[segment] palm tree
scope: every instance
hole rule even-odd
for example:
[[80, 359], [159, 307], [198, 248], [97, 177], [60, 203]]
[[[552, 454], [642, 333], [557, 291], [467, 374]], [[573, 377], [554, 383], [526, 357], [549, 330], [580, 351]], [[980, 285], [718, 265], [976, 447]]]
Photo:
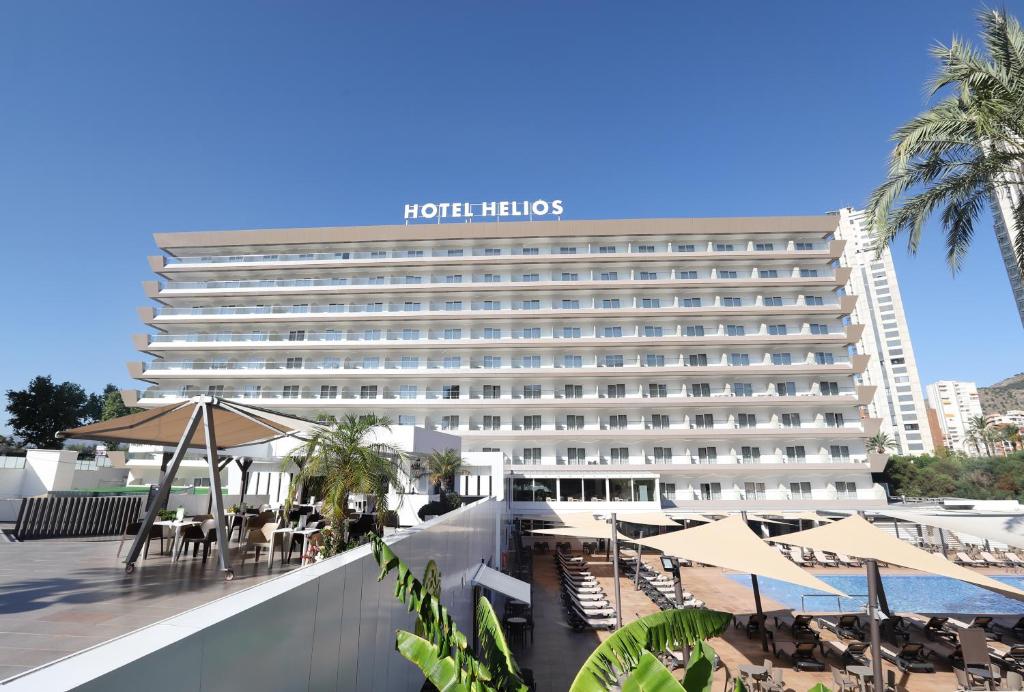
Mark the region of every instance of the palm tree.
[[[997, 196], [1024, 184], [1024, 33], [1018, 21], [999, 10], [986, 10], [979, 15], [985, 54], [955, 36], [948, 46], [940, 44], [931, 49], [941, 68], [928, 85], [931, 98], [948, 88], [949, 95], [899, 128], [893, 136], [896, 143], [890, 157], [888, 177], [872, 194], [867, 208], [873, 219], [878, 249], [892, 242], [897, 235], [907, 232], [909, 252], [916, 253], [925, 220], [942, 207], [941, 220], [946, 236], [947, 263], [954, 274], [961, 266], [973, 237], [975, 221], [986, 206], [994, 206]], [[1018, 270], [1024, 275], [1024, 195], [1015, 194], [1012, 200]]]
[[433, 451], [426, 459], [426, 468], [428, 477], [431, 483], [440, 486], [442, 495], [447, 495], [453, 486], [452, 479], [464, 471], [465, 465], [458, 451], [454, 449]]
[[896, 443], [887, 433], [880, 431], [867, 440], [867, 448], [869, 452], [884, 454], [897, 447]]
[[375, 499], [377, 531], [382, 533], [388, 509], [387, 495], [389, 487], [400, 487], [403, 471], [404, 452], [394, 445], [377, 441], [380, 431], [390, 430], [390, 419], [372, 414], [357, 416], [350, 414], [339, 420], [331, 416], [321, 417], [321, 427], [311, 438], [288, 455], [284, 465], [296, 464], [301, 469], [294, 479], [298, 483], [320, 478], [324, 491], [324, 511], [332, 517], [332, 523], [343, 545], [347, 537], [346, 518], [350, 494], [366, 493]]
[[990, 448], [991, 434], [993, 432], [990, 422], [986, 420], [984, 416], [973, 416], [968, 421], [968, 439], [975, 448], [977, 453], [981, 453], [982, 447], [984, 447], [985, 456], [991, 456]]
[[1021, 442], [1021, 429], [1016, 425], [1008, 423], [1001, 426], [1000, 425], [1001, 439], [1010, 444], [1011, 452], [1016, 451]]

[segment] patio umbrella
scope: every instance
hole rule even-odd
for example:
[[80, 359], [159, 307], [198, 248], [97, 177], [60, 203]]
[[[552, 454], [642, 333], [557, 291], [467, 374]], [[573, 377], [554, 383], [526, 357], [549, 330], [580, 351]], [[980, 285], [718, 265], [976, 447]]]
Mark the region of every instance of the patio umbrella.
[[209, 469], [210, 490], [218, 519], [216, 526], [220, 565], [226, 579], [234, 579], [228, 557], [228, 541], [225, 528], [218, 450], [266, 442], [288, 436], [305, 437], [316, 431], [320, 425], [314, 422], [208, 396], [198, 396], [185, 401], [63, 431], [58, 438], [80, 438], [119, 442], [176, 446], [160, 482], [157, 494], [147, 511], [141, 527], [125, 560], [125, 571], [131, 574], [159, 509], [166, 504], [174, 478], [188, 449], [195, 447], [204, 448]]

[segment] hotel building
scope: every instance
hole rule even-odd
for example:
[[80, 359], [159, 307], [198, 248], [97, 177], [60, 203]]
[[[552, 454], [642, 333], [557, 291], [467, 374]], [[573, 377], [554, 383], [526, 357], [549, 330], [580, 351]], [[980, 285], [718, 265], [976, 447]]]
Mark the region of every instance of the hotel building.
[[865, 328], [856, 346], [857, 352], [870, 356], [867, 369], [856, 378], [861, 383], [876, 386], [875, 396], [867, 407], [869, 416], [882, 420], [882, 431], [889, 434], [896, 446], [894, 453], [916, 455], [930, 453], [935, 449], [928, 423], [926, 402], [917, 369], [914, 353], [891, 252], [887, 247], [877, 256], [866, 212], [847, 208], [839, 211], [838, 237], [847, 241], [840, 259], [841, 265], [851, 269], [847, 291], [858, 298], [850, 319]]
[[[146, 282], [145, 291], [157, 306], [140, 309], [141, 320], [154, 331], [135, 338], [147, 361], [128, 364], [132, 376], [151, 385], [145, 391], [127, 393], [129, 403], [149, 407], [207, 393], [300, 415], [376, 412], [398, 423], [458, 434], [466, 460], [484, 469], [498, 459], [516, 512], [523, 515], [564, 504], [581, 509], [626, 501], [633, 510], [665, 506], [699, 510], [868, 507], [884, 503], [884, 491], [870, 479], [885, 457], [866, 453], [865, 438], [878, 431], [882, 421], [864, 413], [875, 400], [876, 384], [858, 384], [872, 357], [851, 352], [864, 330], [849, 320], [859, 296], [844, 293], [852, 268], [838, 266], [848, 242], [838, 237], [841, 216], [829, 215], [795, 217], [493, 222], [155, 234], [160, 253], [149, 260], [159, 280]], [[465, 494], [486, 493], [481, 476], [461, 479]]]
[[971, 418], [984, 416], [976, 384], [972, 382], [962, 381], [938, 381], [927, 386], [928, 398], [937, 415], [943, 435], [943, 445], [952, 450], [976, 454], [980, 451], [967, 441]]
[[1024, 278], [1017, 262], [1017, 253], [1022, 251], [1017, 242], [1018, 228], [1014, 220], [1013, 208], [1019, 202], [1020, 194], [1019, 184], [1004, 183], [994, 187], [995, 197], [992, 204], [993, 220], [998, 246], [1004, 262], [1011, 290], [1022, 326], [1024, 323]]

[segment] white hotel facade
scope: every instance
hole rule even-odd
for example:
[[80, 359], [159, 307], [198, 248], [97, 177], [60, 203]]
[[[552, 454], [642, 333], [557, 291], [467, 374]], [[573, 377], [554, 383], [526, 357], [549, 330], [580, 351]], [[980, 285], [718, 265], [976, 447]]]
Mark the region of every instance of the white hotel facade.
[[[698, 511], [870, 507], [885, 503], [884, 491], [871, 480], [885, 458], [865, 453], [865, 438], [878, 431], [881, 421], [864, 415], [876, 387], [855, 384], [871, 357], [851, 352], [863, 329], [849, 320], [858, 298], [845, 292], [851, 269], [838, 265], [847, 241], [836, 238], [839, 216], [831, 215], [793, 217], [493, 222], [155, 234], [160, 253], [149, 261], [159, 280], [146, 282], [145, 291], [157, 305], [139, 310], [151, 332], [135, 338], [148, 360], [129, 364], [130, 373], [150, 388], [126, 394], [129, 403], [149, 407], [207, 393], [306, 416], [374, 411], [395, 422], [458, 434], [467, 460], [481, 469], [499, 457], [515, 512], [525, 516], [562, 505], [580, 509], [624, 502], [633, 510], [664, 506]], [[462, 479], [464, 493], [483, 492], [472, 476]]]

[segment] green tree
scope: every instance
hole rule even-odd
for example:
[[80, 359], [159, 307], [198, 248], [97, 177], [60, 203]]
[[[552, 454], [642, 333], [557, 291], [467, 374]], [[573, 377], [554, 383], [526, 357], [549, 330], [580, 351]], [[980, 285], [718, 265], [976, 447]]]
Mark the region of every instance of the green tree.
[[887, 433], [880, 431], [867, 440], [867, 447], [869, 452], [874, 452], [882, 454], [886, 453], [891, 450], [896, 448], [896, 443]]
[[[983, 210], [995, 204], [997, 195], [1024, 182], [1024, 34], [1018, 21], [1002, 11], [986, 10], [979, 15], [984, 53], [956, 37], [947, 45], [938, 44], [931, 51], [941, 66], [928, 86], [930, 98], [947, 92], [947, 96], [896, 130], [887, 179], [872, 193], [868, 206], [880, 248], [907, 232], [909, 252], [917, 251], [925, 221], [942, 207], [941, 223], [945, 232], [947, 263], [954, 273], [960, 268], [973, 238], [975, 223]], [[1012, 200], [1018, 269], [1024, 276], [1024, 195], [1016, 194]]]
[[88, 397], [82, 387], [71, 382], [55, 383], [50, 376], [38, 376], [33, 378], [26, 389], [6, 391], [7, 403], [6, 410], [10, 415], [8, 422], [14, 434], [22, 440], [24, 444], [41, 448], [59, 448], [63, 446], [56, 438], [57, 432], [78, 426], [86, 421]]
[[436, 450], [429, 455], [426, 460], [426, 469], [428, 477], [431, 483], [439, 486], [442, 494], [447, 495], [453, 486], [453, 479], [464, 471], [465, 466], [462, 458], [458, 451], [454, 449]]
[[991, 456], [990, 443], [992, 439], [991, 423], [983, 416], [973, 416], [968, 421], [968, 428], [967, 433], [968, 439], [978, 453], [984, 448], [985, 456]]
[[104, 388], [103, 395], [103, 403], [101, 408], [100, 419], [104, 421], [133, 413], [141, 412], [144, 409], [126, 406], [119, 389], [114, 384], [109, 384]]
[[389, 510], [387, 496], [389, 486], [400, 489], [403, 475], [404, 452], [394, 445], [376, 440], [382, 431], [390, 430], [390, 419], [370, 414], [358, 416], [350, 414], [339, 420], [329, 416], [321, 417], [321, 427], [312, 437], [289, 454], [284, 463], [286, 469], [294, 464], [300, 467], [295, 482], [317, 481], [322, 489], [325, 513], [330, 514], [335, 531], [342, 537], [342, 546], [347, 540], [347, 517], [349, 497], [355, 493], [364, 493], [374, 497], [378, 533], [382, 533]]

